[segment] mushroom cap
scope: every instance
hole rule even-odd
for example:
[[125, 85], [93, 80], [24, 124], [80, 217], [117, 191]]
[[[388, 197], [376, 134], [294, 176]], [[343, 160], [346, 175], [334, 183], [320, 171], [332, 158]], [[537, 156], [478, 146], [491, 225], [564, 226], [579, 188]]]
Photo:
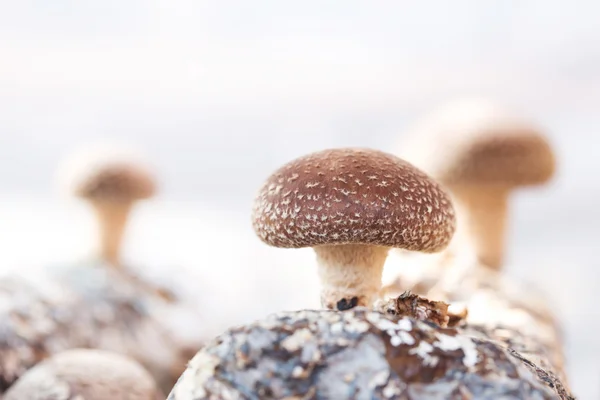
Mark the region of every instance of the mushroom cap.
[[409, 132], [412, 140], [399, 149], [399, 154], [421, 168], [436, 179], [447, 185], [489, 185], [522, 186], [542, 184], [548, 181], [555, 172], [555, 157], [549, 143], [538, 128], [505, 109], [487, 100], [477, 99], [464, 99], [445, 106], [415, 125]]
[[88, 400], [102, 400], [106, 399], [123, 400], [156, 400], [160, 394], [150, 374], [140, 365], [127, 357], [114, 353], [99, 350], [85, 349], [75, 349], [60, 353], [38, 364], [21, 377], [5, 394], [4, 400], [58, 400], [74, 398], [84, 398]]
[[138, 200], [152, 197], [156, 191], [156, 181], [153, 173], [147, 164], [134, 152], [124, 148], [113, 146], [104, 146], [100, 145], [81, 150], [73, 155], [64, 165], [62, 178], [69, 187], [69, 191], [79, 197], [100, 201], [109, 201]]
[[266, 243], [275, 247], [296, 248], [336, 244], [365, 244], [395, 247], [426, 252], [440, 251], [447, 246], [454, 232], [455, 226], [454, 210], [448, 195], [436, 182], [414, 166], [392, 155], [372, 149], [344, 148], [320, 151], [289, 162], [270, 176], [260, 190], [254, 204], [253, 217], [253, 226], [257, 235]]

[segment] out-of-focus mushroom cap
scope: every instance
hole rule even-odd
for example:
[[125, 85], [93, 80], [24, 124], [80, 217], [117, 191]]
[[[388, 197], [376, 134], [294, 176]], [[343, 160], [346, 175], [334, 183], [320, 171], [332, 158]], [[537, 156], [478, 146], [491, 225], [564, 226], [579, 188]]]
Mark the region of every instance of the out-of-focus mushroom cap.
[[455, 230], [455, 217], [453, 207], [446, 192], [434, 181], [414, 166], [392, 155], [375, 150], [346, 148], [321, 151], [294, 160], [280, 168], [268, 178], [255, 200], [253, 215], [253, 226], [258, 236], [267, 244], [277, 247], [296, 248], [330, 244], [369, 244], [396, 247], [427, 252], [439, 251], [446, 247]]
[[515, 116], [508, 111], [486, 100], [471, 99], [455, 102], [435, 112], [412, 128], [409, 133], [410, 141], [400, 148], [398, 154], [421, 168], [444, 184], [453, 185], [489, 184], [494, 185], [517, 186], [535, 185], [545, 183], [555, 174], [555, 157], [549, 143], [536, 127]]
[[152, 400], [159, 398], [159, 392], [150, 374], [136, 362], [124, 356], [114, 353], [99, 350], [85, 349], [75, 349], [60, 353], [42, 362], [30, 370], [17, 381], [6, 393], [4, 400], [39, 399], [65, 399], [69, 398], [102, 399], [108, 398], [115, 399]]
[[62, 171], [62, 178], [69, 191], [79, 197], [102, 201], [103, 200], [135, 200], [148, 198], [154, 195], [156, 188], [154, 175], [146, 163], [133, 152], [123, 149], [98, 147], [93, 149], [77, 153], [66, 162]]

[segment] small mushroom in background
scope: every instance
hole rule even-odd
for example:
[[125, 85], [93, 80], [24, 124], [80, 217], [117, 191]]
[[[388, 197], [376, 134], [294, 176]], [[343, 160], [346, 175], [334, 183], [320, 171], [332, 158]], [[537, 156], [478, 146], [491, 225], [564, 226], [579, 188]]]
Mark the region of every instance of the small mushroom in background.
[[131, 359], [121, 355], [109, 352], [85, 349], [73, 349], [55, 355], [33, 367], [25, 374], [5, 393], [4, 400], [64, 400], [69, 399], [102, 400], [155, 400], [164, 399], [150, 374], [139, 364]]
[[95, 213], [99, 235], [98, 248], [98, 258], [104, 267], [113, 267], [120, 270], [121, 277], [131, 279], [135, 285], [142, 287], [169, 301], [175, 301], [175, 294], [161, 284], [148, 282], [138, 276], [122, 261], [121, 250], [128, 221], [135, 204], [140, 201], [149, 199], [157, 193], [157, 180], [155, 174], [147, 161], [139, 153], [128, 147], [114, 144], [100, 143], [76, 151], [66, 159], [59, 172], [60, 183], [72, 194], [87, 201]]
[[156, 178], [146, 163], [136, 157], [133, 153], [116, 148], [107, 147], [93, 150], [83, 150], [77, 153], [65, 163], [65, 180], [73, 194], [87, 201], [92, 207], [96, 215], [99, 231], [100, 244], [99, 249], [101, 258], [115, 266], [121, 266], [120, 252], [126, 225], [133, 206], [138, 201], [152, 197], [156, 191]]
[[454, 211], [448, 196], [438, 184], [414, 166], [392, 155], [377, 150], [345, 148], [320, 151], [291, 161], [273, 173], [261, 188], [255, 201], [252, 219], [255, 232], [266, 243], [274, 247], [293, 248], [311, 247], [316, 251], [319, 275], [322, 285], [321, 300], [322, 306], [329, 309], [346, 310], [358, 306], [371, 306], [376, 299], [381, 288], [382, 271], [389, 249], [393, 247], [422, 252], [436, 252], [445, 249], [453, 234], [455, 222]]
[[[66, 164], [74, 174], [69, 181], [83, 195], [87, 196], [100, 217], [102, 232], [102, 257], [91, 260], [81, 260], [63, 264], [46, 266], [39, 274], [15, 271], [12, 275], [0, 277], [0, 387], [0, 394], [29, 369], [47, 357], [72, 348], [90, 348], [107, 350], [128, 356], [141, 363], [151, 374], [164, 393], [169, 391], [185, 367], [186, 363], [207, 338], [202, 309], [186, 289], [175, 284], [169, 285], [157, 276], [151, 277], [145, 269], [123, 263], [119, 256], [120, 243], [128, 213], [136, 199], [147, 197], [155, 191], [154, 179], [146, 169], [126, 156], [130, 153], [116, 147], [99, 147], [94, 151], [79, 152], [72, 162]], [[176, 267], [170, 267], [161, 274], [163, 278], [175, 273]]]
[[545, 184], [555, 173], [555, 157], [548, 141], [538, 127], [511, 113], [506, 109], [489, 101], [480, 99], [456, 101], [435, 112], [419, 123], [409, 132], [410, 139], [399, 147], [398, 154], [422, 169], [450, 190], [457, 213], [457, 231], [451, 249], [460, 248], [466, 241], [475, 252], [479, 263], [494, 269], [501, 269], [503, 262], [509, 197], [512, 191], [520, 187]]
[[543, 135], [533, 126], [511, 115], [507, 111], [488, 101], [472, 99], [460, 101], [449, 105], [418, 124], [411, 132], [412, 141], [407, 141], [399, 152], [441, 182], [451, 193], [457, 212], [457, 232], [447, 252], [437, 259], [411, 259], [405, 255], [395, 254], [386, 266], [384, 291], [390, 296], [398, 295], [408, 288], [422, 295], [468, 309], [467, 322], [491, 329], [500, 326], [521, 334], [541, 348], [556, 372], [565, 382], [562, 334], [552, 301], [556, 298], [546, 296], [534, 284], [513, 279], [502, 270], [509, 191], [520, 186], [542, 184], [550, 179], [556, 168], [552, 150]]
[[441, 328], [432, 323], [367, 310], [360, 307], [342, 313], [330, 310], [289, 312], [276, 314], [253, 324], [230, 329], [218, 337], [197, 353], [169, 395], [168, 400], [256, 399], [451, 399], [574, 399], [550, 368], [540, 367], [498, 339], [508, 331], [499, 328], [495, 331], [483, 327]]

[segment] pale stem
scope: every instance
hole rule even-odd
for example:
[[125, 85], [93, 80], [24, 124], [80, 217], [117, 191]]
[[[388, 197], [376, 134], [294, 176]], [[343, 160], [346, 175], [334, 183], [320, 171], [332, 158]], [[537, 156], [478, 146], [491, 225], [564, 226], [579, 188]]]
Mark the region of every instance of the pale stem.
[[502, 186], [478, 187], [472, 187], [453, 187], [452, 191], [457, 212], [457, 230], [453, 246], [454, 250], [461, 246], [469, 246], [474, 251], [479, 263], [499, 271], [502, 267], [504, 258], [508, 205], [509, 188]]
[[376, 299], [381, 288], [383, 267], [389, 251], [388, 247], [369, 245], [350, 244], [348, 245], [326, 245], [314, 247], [317, 257], [319, 275], [322, 287], [321, 292], [321, 303], [323, 307], [330, 309], [347, 309], [356, 306], [371, 306]]
[[130, 211], [132, 203], [129, 201], [95, 201], [92, 204], [97, 216], [99, 232], [99, 249], [101, 257], [114, 266], [120, 266], [120, 252], [123, 236]]

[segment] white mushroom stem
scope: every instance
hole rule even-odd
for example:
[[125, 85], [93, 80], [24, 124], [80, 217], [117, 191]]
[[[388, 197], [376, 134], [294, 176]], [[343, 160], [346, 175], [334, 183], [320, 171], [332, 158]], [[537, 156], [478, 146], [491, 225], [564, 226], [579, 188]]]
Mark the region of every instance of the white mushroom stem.
[[381, 288], [383, 267], [389, 251], [388, 247], [370, 245], [351, 244], [347, 245], [326, 245], [314, 247], [317, 257], [319, 275], [322, 287], [321, 292], [321, 303], [323, 307], [330, 309], [338, 309], [337, 305], [339, 301], [350, 302], [352, 298], [357, 297], [357, 306], [371, 306], [375, 300]]
[[480, 263], [496, 270], [500, 270], [503, 264], [507, 218], [509, 188], [505, 186], [463, 186], [451, 188], [453, 194], [455, 207], [457, 211], [457, 231], [453, 245], [454, 251], [461, 246], [467, 245], [474, 251], [477, 258]]
[[92, 204], [97, 216], [99, 232], [99, 251], [101, 257], [114, 266], [120, 266], [120, 251], [125, 228], [131, 208], [133, 202], [120, 200], [118, 201], [93, 201]]

